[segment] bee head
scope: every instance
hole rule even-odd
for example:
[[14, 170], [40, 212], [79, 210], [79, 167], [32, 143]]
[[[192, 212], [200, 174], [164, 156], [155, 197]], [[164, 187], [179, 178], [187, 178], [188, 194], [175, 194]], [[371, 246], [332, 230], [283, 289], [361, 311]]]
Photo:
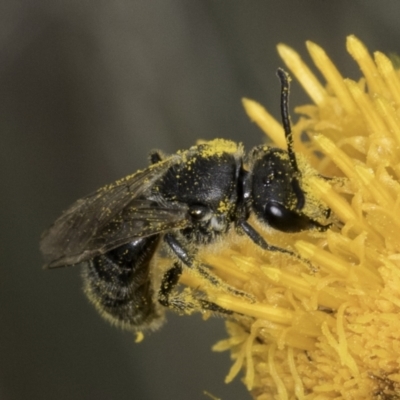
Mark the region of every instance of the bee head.
[[[297, 162], [296, 155], [293, 149], [293, 139], [290, 122], [288, 101], [289, 91], [289, 76], [284, 70], [278, 69], [277, 74], [281, 82], [281, 115], [287, 146], [287, 150], [262, 146], [255, 147], [250, 154], [248, 162], [250, 168], [245, 185], [245, 196], [250, 200], [251, 208], [259, 220], [276, 229], [285, 232], [297, 232], [313, 228], [324, 230], [330, 225], [324, 226], [310, 217], [308, 203], [312, 204], [302, 186], [302, 175]], [[312, 211], [318, 219], [321, 213], [328, 218], [330, 210], [320, 206], [316, 208], [317, 212]]]
[[306, 203], [306, 195], [300, 186], [301, 174], [291, 163], [288, 152], [277, 148], [270, 148], [266, 146], [259, 146], [253, 150], [250, 157], [252, 158], [247, 190], [251, 199], [251, 207], [256, 216], [259, 220], [276, 229], [285, 232], [297, 232], [315, 227], [315, 222], [302, 212]]

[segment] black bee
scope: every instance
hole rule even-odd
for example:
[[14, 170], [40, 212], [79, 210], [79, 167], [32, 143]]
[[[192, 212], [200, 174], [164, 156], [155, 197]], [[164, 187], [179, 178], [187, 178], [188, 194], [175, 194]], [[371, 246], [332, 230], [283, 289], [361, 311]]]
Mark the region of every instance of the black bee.
[[[297, 232], [310, 229], [324, 230], [328, 228], [304, 213], [307, 195], [302, 188], [302, 176], [292, 146], [292, 138], [288, 110], [289, 76], [280, 68], [277, 73], [281, 81], [281, 114], [287, 142], [287, 151], [263, 145], [255, 147], [246, 157], [242, 145], [229, 141], [218, 139], [169, 156], [154, 151], [150, 156], [151, 164], [148, 168], [106, 186], [73, 204], [42, 236], [41, 249], [49, 268], [82, 264], [86, 293], [104, 317], [123, 327], [136, 331], [159, 326], [165, 306], [182, 311], [197, 308], [230, 313], [203, 298], [188, 301], [174, 291], [183, 268], [194, 269], [211, 284], [220, 285], [230, 292], [239, 295], [243, 293], [223, 283], [205, 266], [196, 261], [196, 249], [223, 238], [229, 230], [234, 229], [265, 250], [285, 252], [294, 255], [291, 251], [268, 244], [248, 220], [252, 214], [263, 224], [284, 232]], [[161, 252], [167, 253], [173, 260], [169, 269], [161, 277], [154, 273], [155, 255]], [[323, 209], [320, 213], [328, 215], [328, 209]]]

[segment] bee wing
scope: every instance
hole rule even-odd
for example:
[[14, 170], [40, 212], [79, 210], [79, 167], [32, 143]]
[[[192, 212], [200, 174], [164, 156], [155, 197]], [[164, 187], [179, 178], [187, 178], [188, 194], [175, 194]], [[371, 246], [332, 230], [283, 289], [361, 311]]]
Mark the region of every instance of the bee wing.
[[184, 206], [174, 208], [170, 208], [139, 199], [170, 167], [181, 162], [181, 157], [175, 155], [134, 174], [102, 188], [84, 198], [77, 201], [57, 219], [55, 223], [43, 234], [40, 247], [45, 259], [46, 267], [56, 267], [79, 263], [127, 242], [134, 238], [144, 237], [183, 225], [186, 218], [186, 210]]
[[185, 204], [178, 204], [166, 206], [145, 200], [138, 199], [133, 201], [106, 225], [102, 227], [90, 241], [87, 246], [86, 250], [92, 253], [89, 258], [93, 257], [93, 249], [95, 253], [103, 253], [135, 239], [142, 238], [174, 229], [182, 229], [189, 225], [188, 212], [188, 206]]

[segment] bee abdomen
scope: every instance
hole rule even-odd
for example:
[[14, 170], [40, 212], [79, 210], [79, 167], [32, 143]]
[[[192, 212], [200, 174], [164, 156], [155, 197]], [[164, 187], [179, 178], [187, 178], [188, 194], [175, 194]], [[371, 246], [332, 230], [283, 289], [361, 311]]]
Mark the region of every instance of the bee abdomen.
[[111, 322], [125, 328], [133, 330], [141, 330], [144, 326], [148, 327], [155, 320], [160, 319], [161, 315], [158, 304], [154, 303], [150, 272], [150, 263], [158, 244], [159, 239], [157, 235], [146, 238], [142, 238], [112, 250], [87, 262], [83, 269], [84, 289], [89, 299], [103, 316]]

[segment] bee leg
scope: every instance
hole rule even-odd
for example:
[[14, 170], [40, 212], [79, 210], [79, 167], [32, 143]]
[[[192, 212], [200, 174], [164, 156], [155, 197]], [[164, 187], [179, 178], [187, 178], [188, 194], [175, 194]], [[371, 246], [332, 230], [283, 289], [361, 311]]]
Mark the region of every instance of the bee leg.
[[289, 250], [272, 245], [268, 244], [260, 234], [246, 221], [242, 221], [238, 223], [238, 225], [239, 229], [244, 233], [257, 245], [263, 249], [269, 251], [276, 251], [288, 254], [297, 258], [299, 257], [293, 252]]
[[208, 311], [229, 315], [233, 315], [234, 313], [233, 311], [225, 309], [226, 308], [221, 307], [214, 303], [203, 299], [199, 299], [199, 301], [203, 310]]
[[263, 249], [269, 251], [276, 252], [280, 252], [291, 256], [306, 264], [311, 270], [315, 272], [316, 270], [309, 261], [301, 257], [297, 254], [289, 250], [283, 248], [268, 244], [260, 234], [246, 221], [242, 221], [238, 223], [238, 227], [240, 231], [244, 233], [257, 245]]
[[165, 273], [162, 279], [161, 285], [158, 296], [158, 299], [161, 305], [175, 310], [182, 313], [190, 313], [199, 308], [203, 310], [227, 314], [232, 314], [232, 312], [204, 299], [195, 299], [197, 303], [190, 301], [182, 294], [171, 295], [172, 291], [177, 285], [182, 272], [182, 266], [177, 262], [174, 266]]
[[159, 290], [158, 296], [158, 300], [160, 304], [168, 308], [172, 308], [179, 312], [189, 311], [195, 308], [194, 304], [187, 302], [178, 299], [176, 295], [173, 298], [171, 295], [172, 290], [177, 286], [180, 277], [182, 273], [182, 268], [179, 263], [175, 263], [174, 266], [165, 273], [162, 279], [161, 286]]
[[219, 278], [215, 275], [210, 272], [209, 270], [198, 263], [195, 260], [181, 244], [175, 236], [175, 235], [169, 233], [164, 235], [164, 239], [168, 245], [181, 262], [187, 267], [198, 272], [200, 276], [206, 280], [212, 285], [221, 289], [233, 295], [246, 298], [252, 302], [254, 302], [254, 298], [248, 294], [229, 285], [224, 282]]

